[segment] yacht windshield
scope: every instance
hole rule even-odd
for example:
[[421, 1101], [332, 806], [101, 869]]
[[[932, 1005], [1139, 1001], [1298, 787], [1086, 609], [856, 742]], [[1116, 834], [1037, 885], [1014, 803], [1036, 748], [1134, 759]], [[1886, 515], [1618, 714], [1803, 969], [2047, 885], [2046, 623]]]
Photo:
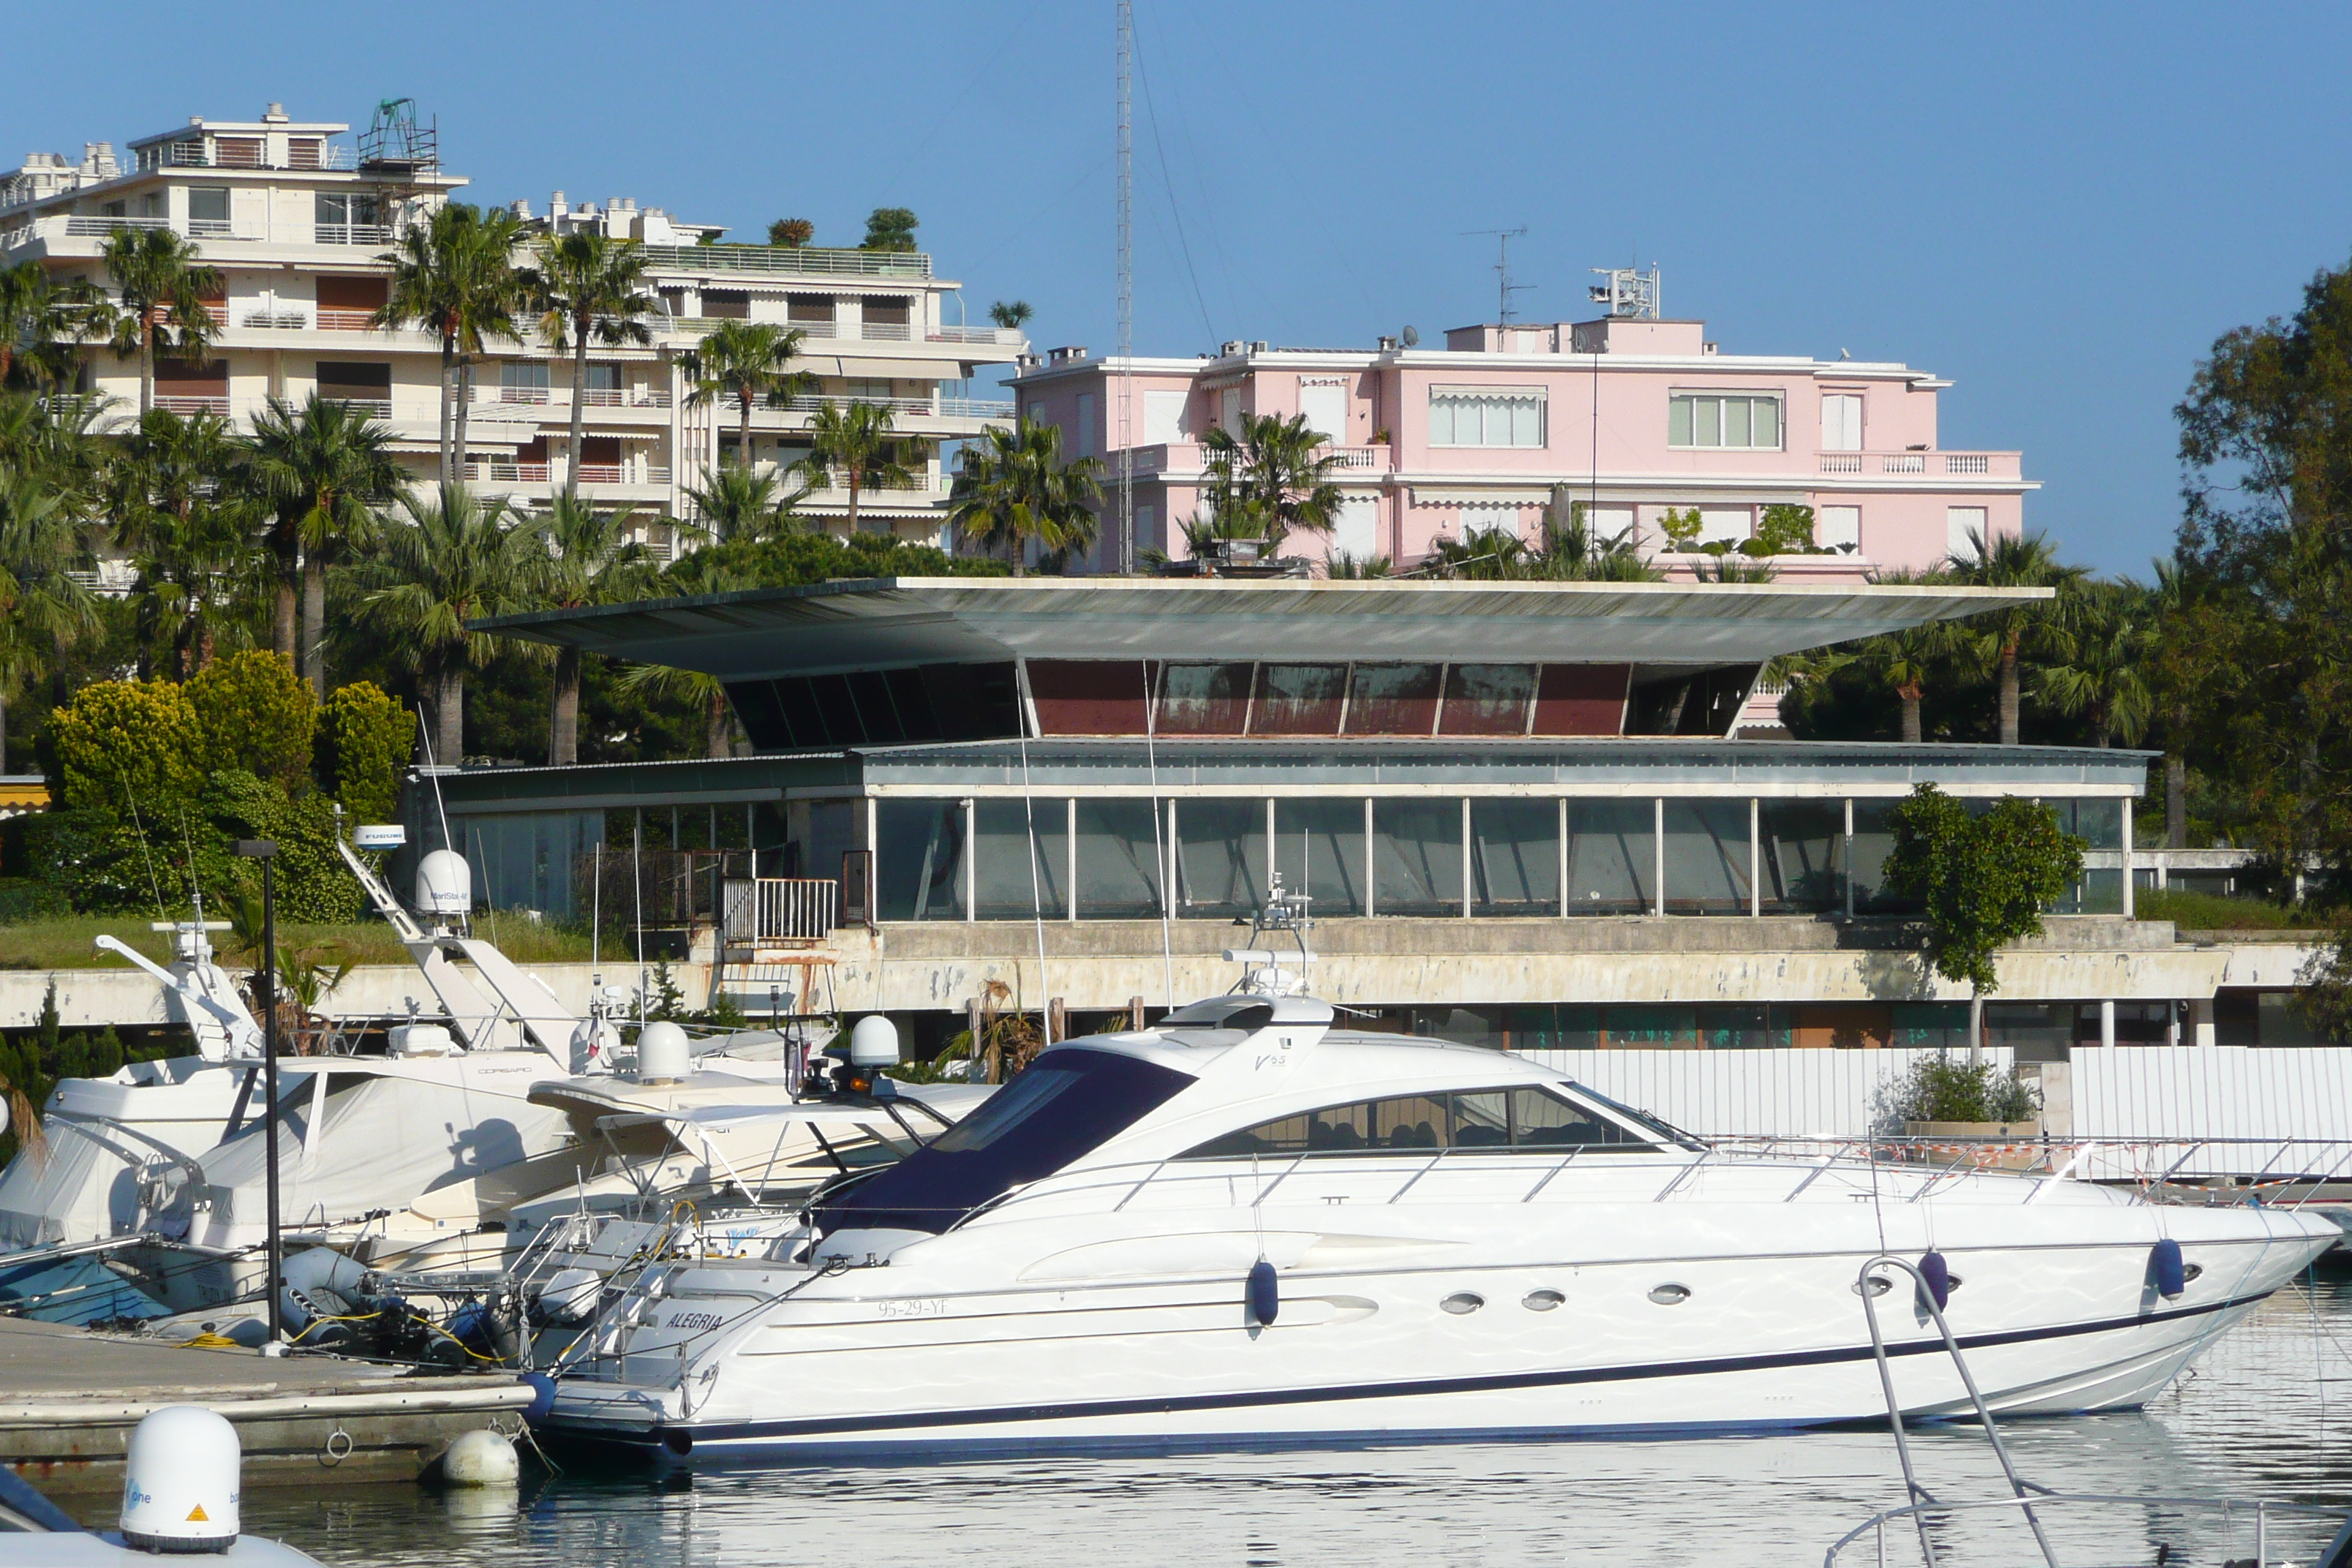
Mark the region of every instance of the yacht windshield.
[[1693, 1151], [1702, 1150], [1706, 1146], [1702, 1141], [1651, 1114], [1616, 1100], [1572, 1079], [1569, 1087], [1577, 1093], [1655, 1134], [1663, 1141]]
[[1066, 1047], [1048, 1052], [951, 1130], [891, 1168], [818, 1207], [814, 1219], [824, 1235], [849, 1226], [944, 1232], [971, 1212], [1023, 1183], [1050, 1174], [1100, 1146], [1195, 1080], [1189, 1075], [1138, 1058], [1105, 1051]]

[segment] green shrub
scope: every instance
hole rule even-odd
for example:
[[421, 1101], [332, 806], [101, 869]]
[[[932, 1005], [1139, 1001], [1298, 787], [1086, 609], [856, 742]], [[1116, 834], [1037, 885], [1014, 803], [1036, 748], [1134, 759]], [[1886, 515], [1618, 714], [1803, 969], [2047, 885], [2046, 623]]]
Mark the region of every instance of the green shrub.
[[1765, 506], [1755, 537], [1741, 546], [1742, 553], [1762, 556], [1814, 552], [1814, 509], [1798, 504], [1782, 503]]
[[409, 709], [372, 682], [361, 681], [337, 689], [327, 700], [319, 728], [319, 777], [321, 786], [339, 799], [356, 824], [383, 823], [395, 819], [402, 773], [414, 746], [416, 721]]
[[1891, 1082], [1882, 1095], [1883, 1113], [1889, 1120], [1903, 1121], [2019, 1122], [2033, 1120], [2041, 1110], [2038, 1091], [1990, 1061], [1969, 1062], [1960, 1058], [1938, 1056], [1920, 1058], [1900, 1077]]
[[27, 857], [37, 877], [80, 914], [106, 914], [182, 910], [195, 889], [219, 906], [240, 887], [257, 897], [258, 875], [253, 864], [234, 856], [233, 841], [245, 837], [275, 839], [279, 856], [275, 876], [279, 919], [306, 923], [336, 923], [358, 919], [363, 908], [363, 895], [333, 847], [334, 819], [328, 798], [314, 793], [291, 800], [283, 789], [242, 770], [225, 770], [207, 778], [193, 800], [163, 820], [142, 816], [138, 821], [90, 807], [40, 813], [24, 829]]
[[34, 878], [0, 878], [0, 926], [21, 924], [62, 916], [70, 912], [70, 903], [58, 889], [47, 883]]
[[191, 797], [200, 780], [204, 744], [202, 729], [184, 688], [166, 682], [100, 681], [82, 688], [70, 703], [52, 713], [50, 732], [62, 773], [61, 802], [68, 806], [121, 812], [131, 805], [151, 819], [168, 816]]
[[208, 770], [240, 769], [298, 794], [308, 783], [317, 709], [309, 688], [284, 655], [263, 649], [247, 649], [218, 658], [183, 688], [202, 731], [204, 764]]

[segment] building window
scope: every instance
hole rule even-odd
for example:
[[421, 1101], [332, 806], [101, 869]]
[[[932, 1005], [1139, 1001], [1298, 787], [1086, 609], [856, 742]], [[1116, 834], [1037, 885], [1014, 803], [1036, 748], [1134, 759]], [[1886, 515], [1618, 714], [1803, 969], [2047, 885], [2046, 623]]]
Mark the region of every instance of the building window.
[[1475, 916], [1556, 916], [1559, 911], [1559, 802], [1552, 799], [1474, 799], [1471, 811]]
[[1363, 799], [1281, 799], [1276, 802], [1275, 867], [1281, 871], [1286, 890], [1309, 894], [1311, 912], [1319, 918], [1359, 917], [1366, 915], [1364, 837], [1366, 823]]
[[1267, 811], [1265, 800], [1247, 798], [1188, 798], [1174, 805], [1178, 916], [1219, 919], [1246, 918], [1258, 910], [1267, 886], [1266, 867]]
[[1546, 400], [1541, 389], [1453, 388], [1434, 387], [1430, 394], [1430, 446], [1442, 447], [1542, 447], [1546, 443]]
[[1761, 907], [1764, 913], [1822, 913], [1841, 911], [1844, 902], [1844, 813], [1842, 801], [1763, 800], [1758, 805], [1759, 853], [1763, 881]]
[[705, 289], [701, 294], [701, 313], [705, 318], [747, 320], [750, 316], [750, 297], [747, 291]]
[[1565, 906], [1570, 915], [1643, 915], [1652, 909], [1655, 864], [1655, 806], [1647, 799], [1572, 799], [1568, 803], [1570, 839], [1568, 849], [1569, 885]]
[[1091, 393], [1082, 393], [1077, 395], [1073, 447], [1073, 456], [1090, 457], [1097, 455], [1099, 448], [1097, 437], [1096, 398]]
[[383, 238], [376, 199], [373, 194], [321, 193], [314, 196], [315, 239], [320, 243], [380, 243]]
[[550, 367], [546, 362], [508, 360], [500, 363], [500, 400], [505, 403], [544, 404], [550, 400]]
[[1374, 802], [1374, 839], [1375, 910], [1381, 915], [1439, 917], [1463, 915], [1465, 834], [1462, 802], [1457, 799], [1381, 798]]
[[976, 914], [979, 920], [1062, 919], [1067, 917], [1066, 887], [1069, 862], [1068, 805], [1063, 798], [986, 798], [974, 802], [973, 849]]
[[1101, 919], [1154, 918], [1160, 912], [1160, 830], [1155, 823], [1153, 802], [1146, 800], [1081, 799], [1076, 808], [1076, 899], [1080, 916]]
[[1979, 545], [1990, 542], [1987, 538], [1987, 509], [1980, 507], [1949, 507], [1948, 510], [1948, 553], [1965, 562], [1976, 559], [1979, 552]]
[[230, 232], [230, 193], [227, 187], [189, 187], [187, 192], [188, 214], [192, 234], [200, 237], [226, 237]]
[[1745, 800], [1668, 800], [1664, 805], [1664, 909], [1668, 914], [1748, 914], [1750, 907], [1748, 805]]
[[1255, 666], [1247, 663], [1224, 664], [1171, 664], [1161, 668], [1156, 727], [1160, 733], [1238, 735], [1244, 733]]
[[963, 919], [963, 867], [965, 848], [965, 808], [960, 800], [884, 800], [876, 805], [877, 918], [887, 921], [940, 921]]
[[1821, 449], [1824, 451], [1860, 451], [1863, 447], [1863, 398], [1857, 395], [1830, 395], [1822, 398]]
[[1674, 447], [1723, 449], [1780, 449], [1781, 443], [1780, 401], [1776, 395], [1673, 395], [1669, 402], [1669, 445]]
[[1860, 508], [1853, 506], [1823, 506], [1817, 512], [1816, 542], [1822, 547], [1853, 552], [1860, 551]]

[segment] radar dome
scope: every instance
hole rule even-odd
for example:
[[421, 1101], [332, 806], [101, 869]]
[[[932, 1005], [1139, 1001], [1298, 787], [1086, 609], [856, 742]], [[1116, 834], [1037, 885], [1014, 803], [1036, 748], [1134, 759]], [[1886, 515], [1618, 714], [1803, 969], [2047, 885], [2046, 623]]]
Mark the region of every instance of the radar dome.
[[126, 1542], [143, 1551], [178, 1553], [225, 1551], [239, 1533], [241, 1447], [233, 1425], [215, 1412], [191, 1405], [155, 1409], [141, 1420], [127, 1444], [120, 1527]]
[[470, 867], [463, 856], [446, 848], [425, 854], [418, 866], [415, 886], [415, 908], [419, 913], [433, 915], [466, 915], [472, 910]]
[[677, 1082], [691, 1073], [691, 1046], [686, 1032], [675, 1023], [656, 1020], [645, 1025], [636, 1042], [636, 1080], [649, 1084]]

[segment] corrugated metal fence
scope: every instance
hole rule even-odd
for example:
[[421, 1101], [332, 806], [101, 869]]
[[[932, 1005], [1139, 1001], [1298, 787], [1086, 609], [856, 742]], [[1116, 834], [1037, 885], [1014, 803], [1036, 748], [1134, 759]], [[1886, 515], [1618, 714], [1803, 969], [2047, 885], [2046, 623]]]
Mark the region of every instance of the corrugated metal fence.
[[[2053, 1132], [2061, 1141], [2141, 1144], [2137, 1155], [2111, 1150], [2094, 1162], [2100, 1176], [2147, 1173], [2284, 1175], [2298, 1173], [2352, 1180], [2352, 1047], [2080, 1047], [2071, 1061], [2071, 1133]], [[1525, 1052], [1609, 1096], [1706, 1136], [1865, 1138], [1873, 1133], [1880, 1089], [1931, 1051], [1903, 1049], [1611, 1050]], [[1986, 1053], [2004, 1069], [2011, 1065], [2008, 1050]]]

